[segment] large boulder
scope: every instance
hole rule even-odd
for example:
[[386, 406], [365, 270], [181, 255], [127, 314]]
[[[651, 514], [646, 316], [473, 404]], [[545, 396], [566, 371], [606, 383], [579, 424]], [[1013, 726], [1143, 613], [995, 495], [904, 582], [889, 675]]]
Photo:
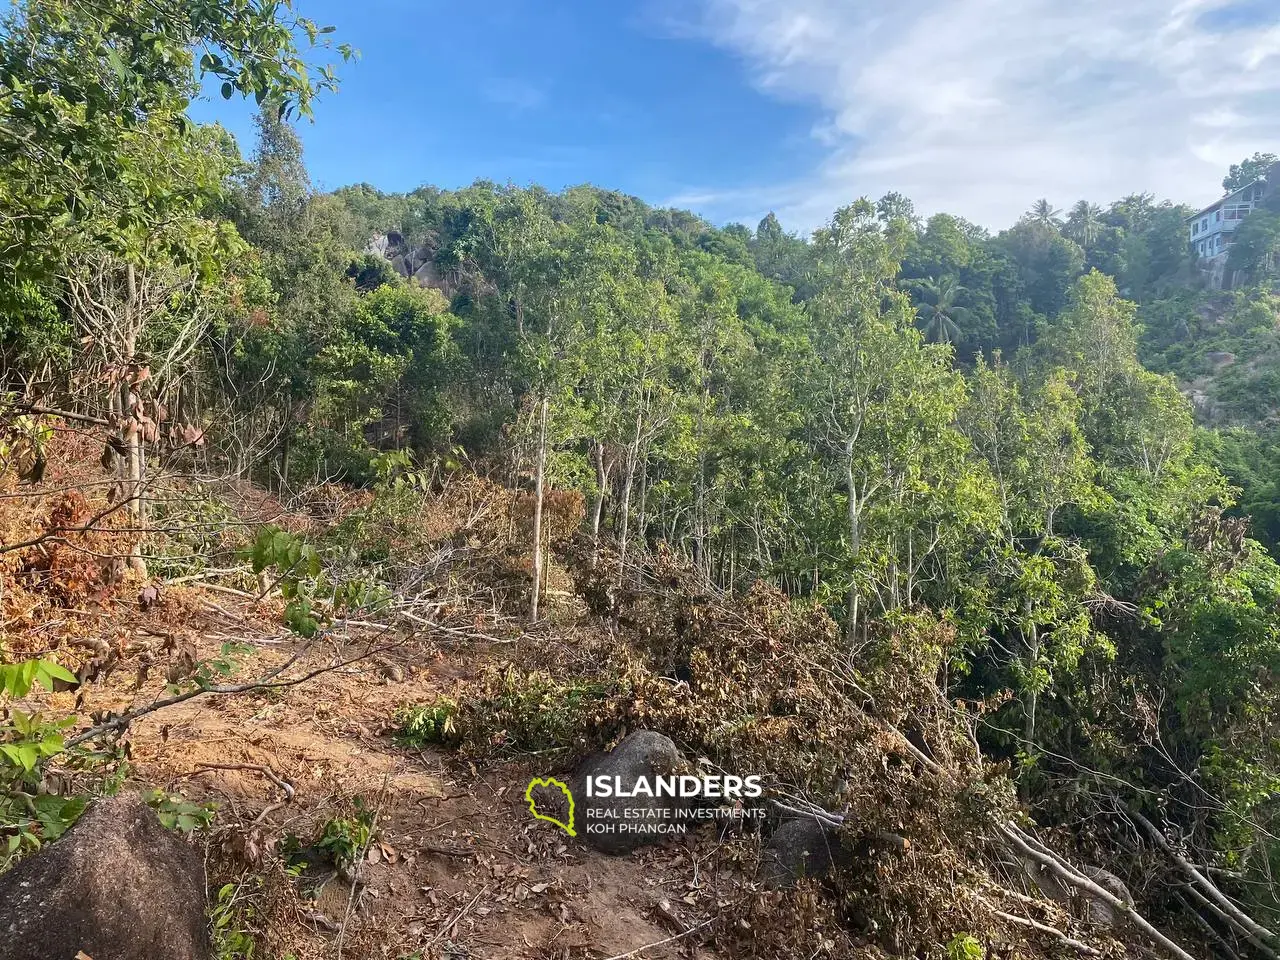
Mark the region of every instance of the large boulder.
[[571, 787], [574, 798], [578, 833], [588, 844], [605, 853], [620, 854], [657, 842], [670, 835], [669, 825], [680, 822], [682, 810], [689, 803], [674, 797], [642, 796], [613, 797], [587, 796], [587, 782], [589, 778], [605, 777], [622, 788], [620, 792], [632, 793], [641, 779], [648, 780], [677, 773], [683, 763], [678, 749], [668, 737], [651, 731], [638, 731], [626, 737], [610, 752], [597, 754], [587, 759], [578, 770]]
[[[1089, 879], [1124, 903], [1132, 904], [1133, 898], [1126, 884], [1115, 874], [1103, 868], [1094, 866], [1084, 866], [1080, 871]], [[1107, 926], [1116, 926], [1121, 922], [1122, 918], [1114, 907], [1100, 899], [1088, 897], [1087, 902], [1088, 917], [1092, 922]]]
[[761, 856], [760, 879], [766, 888], [774, 890], [791, 889], [802, 878], [821, 878], [826, 876], [834, 865], [844, 859], [839, 831], [814, 818], [806, 817], [786, 820], [777, 829], [769, 839]]
[[[1023, 859], [1022, 864], [1024, 869], [1048, 899], [1070, 906], [1078, 905], [1080, 911], [1091, 922], [1107, 926], [1116, 926], [1124, 919], [1112, 905], [1088, 893], [1062, 881], [1050, 871], [1037, 863]], [[1083, 865], [1077, 869], [1083, 875], [1124, 903], [1132, 904], [1133, 897], [1123, 880], [1106, 869], [1091, 865]]]
[[134, 793], [96, 801], [65, 835], [0, 877], [0, 960], [73, 960], [81, 954], [97, 960], [209, 960], [211, 954], [206, 923], [206, 894], [203, 862], [199, 853], [161, 825], [154, 812]]

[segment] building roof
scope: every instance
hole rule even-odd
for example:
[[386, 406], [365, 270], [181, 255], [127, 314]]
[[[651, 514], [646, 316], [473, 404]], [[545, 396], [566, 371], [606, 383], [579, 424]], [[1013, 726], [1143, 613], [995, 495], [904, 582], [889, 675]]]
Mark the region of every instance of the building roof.
[[1188, 224], [1205, 214], [1212, 212], [1217, 208], [1234, 197], [1250, 189], [1259, 184], [1265, 184], [1267, 181], [1263, 178], [1259, 178], [1242, 187], [1226, 195], [1184, 220]]

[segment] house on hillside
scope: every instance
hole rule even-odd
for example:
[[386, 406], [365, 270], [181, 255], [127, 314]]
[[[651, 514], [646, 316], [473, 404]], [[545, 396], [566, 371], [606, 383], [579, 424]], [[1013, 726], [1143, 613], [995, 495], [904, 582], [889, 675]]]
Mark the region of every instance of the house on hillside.
[[1242, 221], [1261, 204], [1269, 189], [1280, 189], [1280, 163], [1271, 166], [1266, 179], [1261, 178], [1228, 194], [1186, 220], [1192, 249], [1200, 259], [1202, 269], [1209, 273], [1210, 286], [1219, 289], [1232, 284], [1224, 282], [1229, 249], [1234, 240], [1234, 233]]

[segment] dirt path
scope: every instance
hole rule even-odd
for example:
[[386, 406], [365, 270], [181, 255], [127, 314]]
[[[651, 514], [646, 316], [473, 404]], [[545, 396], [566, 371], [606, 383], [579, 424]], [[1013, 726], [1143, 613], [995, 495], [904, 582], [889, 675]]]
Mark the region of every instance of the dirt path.
[[[376, 831], [358, 871], [356, 890], [335, 870], [307, 870], [295, 886], [302, 892], [287, 924], [277, 918], [273, 939], [280, 956], [334, 957], [340, 930], [347, 957], [613, 957], [671, 937], [702, 921], [713, 895], [700, 871], [714, 836], [689, 837], [662, 848], [619, 858], [601, 855], [530, 816], [522, 794], [530, 776], [544, 772], [527, 760], [475, 768], [439, 750], [414, 751], [399, 747], [390, 736], [392, 715], [400, 705], [433, 700], [495, 655], [472, 647], [446, 654], [414, 638], [376, 662], [363, 662], [294, 687], [232, 696], [204, 696], [141, 718], [130, 729], [133, 786], [158, 787], [196, 802], [217, 802], [216, 844], [252, 862], [293, 836], [305, 847], [335, 818], [350, 817], [356, 798], [376, 814]], [[279, 629], [244, 606], [231, 609], [219, 599], [220, 609], [256, 628], [244, 630], [242, 639], [268, 638], [240, 658], [232, 682], [261, 675], [298, 651], [293, 642], [269, 636]], [[136, 690], [136, 674], [119, 668], [102, 686], [89, 689], [90, 708], [118, 707], [163, 693], [164, 677], [149, 678]], [[187, 619], [183, 638], [196, 660], [217, 657], [229, 634], [225, 616], [211, 614], [202, 622]], [[291, 670], [291, 674], [348, 657], [361, 646], [349, 641], [311, 645]], [[684, 957], [685, 941], [644, 950], [645, 958]], [[264, 770], [293, 788], [291, 801], [282, 789]]]

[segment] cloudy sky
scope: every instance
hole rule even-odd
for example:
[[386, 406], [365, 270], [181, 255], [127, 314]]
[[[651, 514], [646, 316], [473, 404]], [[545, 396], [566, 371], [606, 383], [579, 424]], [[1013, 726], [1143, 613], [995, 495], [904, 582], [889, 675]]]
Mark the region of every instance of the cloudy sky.
[[[910, 196], [923, 213], [947, 210], [998, 230], [1043, 195], [1061, 207], [1083, 197], [1102, 204], [1137, 190], [1195, 205], [1214, 200], [1227, 166], [1256, 151], [1280, 152], [1280, 0], [646, 0], [632, 4], [591, 0], [498, 0], [466, 6], [425, 0], [369, 0], [358, 7], [337, 0], [299, 0], [301, 11], [329, 24], [361, 50], [361, 61], [343, 72], [343, 91], [320, 106], [315, 124], [302, 130], [311, 168], [322, 187], [364, 181], [392, 191], [429, 183], [451, 188], [482, 178], [559, 187], [586, 181], [694, 210], [717, 222], [754, 222], [771, 209], [792, 229], [812, 230], [842, 203], [895, 190]], [[221, 118], [249, 144], [246, 110], [211, 102], [194, 110], [199, 119]]]

